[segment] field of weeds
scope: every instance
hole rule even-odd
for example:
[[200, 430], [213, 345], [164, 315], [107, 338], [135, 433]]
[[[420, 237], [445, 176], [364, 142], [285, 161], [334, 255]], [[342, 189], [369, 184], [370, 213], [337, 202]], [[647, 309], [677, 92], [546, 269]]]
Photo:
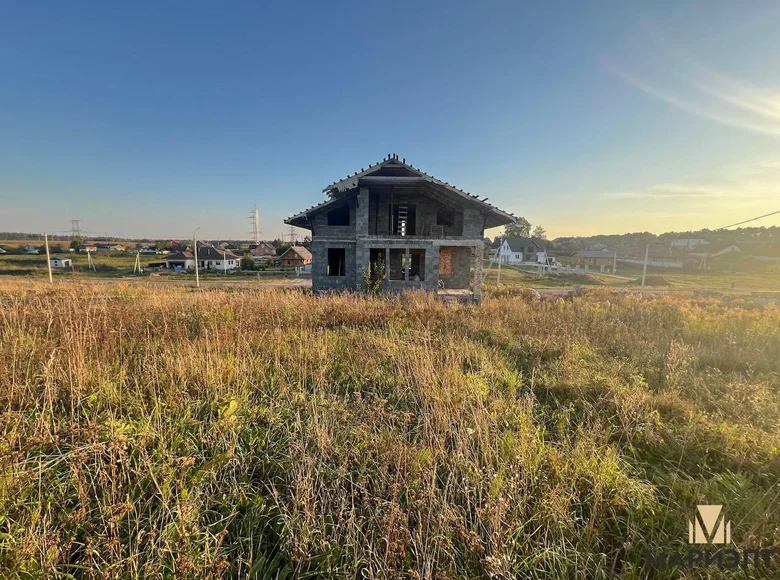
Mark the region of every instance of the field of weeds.
[[778, 547], [780, 456], [780, 309], [731, 302], [622, 296], [596, 291], [571, 300], [525, 297], [487, 298], [479, 307], [447, 307], [422, 294], [394, 300], [339, 295], [320, 299], [291, 291], [221, 289], [197, 292], [181, 288], [45, 284], [20, 280], [0, 283], [0, 578], [99, 578], [542, 578], [551, 579], [775, 577], [772, 571], [709, 569], [653, 571], [645, 567], [646, 551], [687, 551], [688, 525], [697, 504], [723, 504], [732, 523], [732, 540], [736, 547]]

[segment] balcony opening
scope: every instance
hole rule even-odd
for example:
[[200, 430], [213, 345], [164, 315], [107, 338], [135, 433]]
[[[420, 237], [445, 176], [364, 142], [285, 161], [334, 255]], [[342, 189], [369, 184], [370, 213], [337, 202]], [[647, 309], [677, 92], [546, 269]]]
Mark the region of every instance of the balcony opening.
[[416, 205], [406, 203], [402, 201], [393, 206], [393, 235], [407, 236], [410, 235], [416, 235]]

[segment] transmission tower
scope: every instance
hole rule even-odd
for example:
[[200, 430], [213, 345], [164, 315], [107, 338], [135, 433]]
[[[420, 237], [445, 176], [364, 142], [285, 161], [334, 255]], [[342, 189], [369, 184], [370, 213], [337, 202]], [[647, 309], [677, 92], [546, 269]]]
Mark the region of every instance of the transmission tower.
[[256, 203], [252, 212], [250, 212], [249, 219], [253, 224], [254, 242], [259, 244], [260, 240], [259, 215]]
[[72, 225], [71, 230], [71, 238], [76, 240], [81, 238], [81, 229], [80, 224], [82, 220], [76, 219], [71, 220]]
[[297, 241], [297, 234], [296, 234], [294, 226], [290, 225], [289, 229], [289, 233], [290, 243], [294, 245]]

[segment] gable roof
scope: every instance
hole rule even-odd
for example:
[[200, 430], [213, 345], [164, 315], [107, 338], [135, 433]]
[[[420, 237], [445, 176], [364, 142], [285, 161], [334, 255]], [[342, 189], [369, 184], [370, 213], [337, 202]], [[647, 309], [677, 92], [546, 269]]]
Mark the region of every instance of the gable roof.
[[197, 252], [199, 260], [218, 260], [227, 259], [227, 260], [240, 258], [238, 256], [229, 250], [222, 250], [209, 245], [198, 246]]
[[166, 261], [177, 261], [194, 260], [194, 254], [188, 250], [184, 251], [171, 253], [165, 256]]
[[284, 257], [287, 253], [292, 252], [297, 254], [301, 258], [305, 260], [311, 260], [312, 256], [311, 252], [307, 248], [300, 246], [292, 246], [286, 250], [280, 257], [280, 259]]
[[541, 251], [545, 251], [545, 246], [544, 241], [538, 238], [531, 238], [520, 236], [507, 236], [505, 240], [513, 252], [524, 252], [528, 246], [535, 246]]
[[390, 154], [381, 161], [339, 181], [332, 183], [322, 190], [331, 198], [285, 220], [285, 224], [305, 227], [308, 222], [308, 214], [322, 209], [342, 199], [345, 193], [355, 189], [360, 185], [382, 184], [427, 185], [460, 201], [476, 205], [487, 213], [486, 228], [496, 227], [516, 222], [515, 216], [488, 203], [486, 198], [481, 199], [477, 196], [438, 179], [407, 163], [396, 154]]
[[735, 242], [723, 242], [721, 243], [713, 244], [708, 247], [706, 251], [712, 256], [718, 255], [724, 253], [730, 253], [728, 252], [724, 252], [733, 246], [736, 249], [732, 251], [742, 252], [740, 245]]
[[249, 245], [249, 249], [252, 250], [257, 248], [261, 246], [264, 246], [275, 251], [276, 251], [276, 247], [271, 243], [267, 241], [262, 240], [258, 242], [253, 242]]

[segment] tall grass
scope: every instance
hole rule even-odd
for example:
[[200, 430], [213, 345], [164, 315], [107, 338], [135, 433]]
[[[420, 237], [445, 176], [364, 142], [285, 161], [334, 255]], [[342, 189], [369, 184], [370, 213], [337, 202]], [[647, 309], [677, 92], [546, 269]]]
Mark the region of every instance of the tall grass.
[[[423, 294], [396, 299], [338, 296], [319, 299], [291, 291], [190, 291], [180, 288], [78, 285], [54, 286], [19, 281], [0, 285], [0, 576], [19, 577], [463, 578], [681, 578], [680, 571], [650, 573], [644, 566], [645, 551], [686, 548], [687, 522], [698, 503], [723, 503], [734, 523], [733, 538], [738, 545], [777, 546], [780, 462], [780, 311], [773, 307], [595, 293], [569, 301], [514, 297], [487, 300], [479, 307], [447, 307]], [[734, 571], [710, 569], [708, 577], [726, 577]]]

